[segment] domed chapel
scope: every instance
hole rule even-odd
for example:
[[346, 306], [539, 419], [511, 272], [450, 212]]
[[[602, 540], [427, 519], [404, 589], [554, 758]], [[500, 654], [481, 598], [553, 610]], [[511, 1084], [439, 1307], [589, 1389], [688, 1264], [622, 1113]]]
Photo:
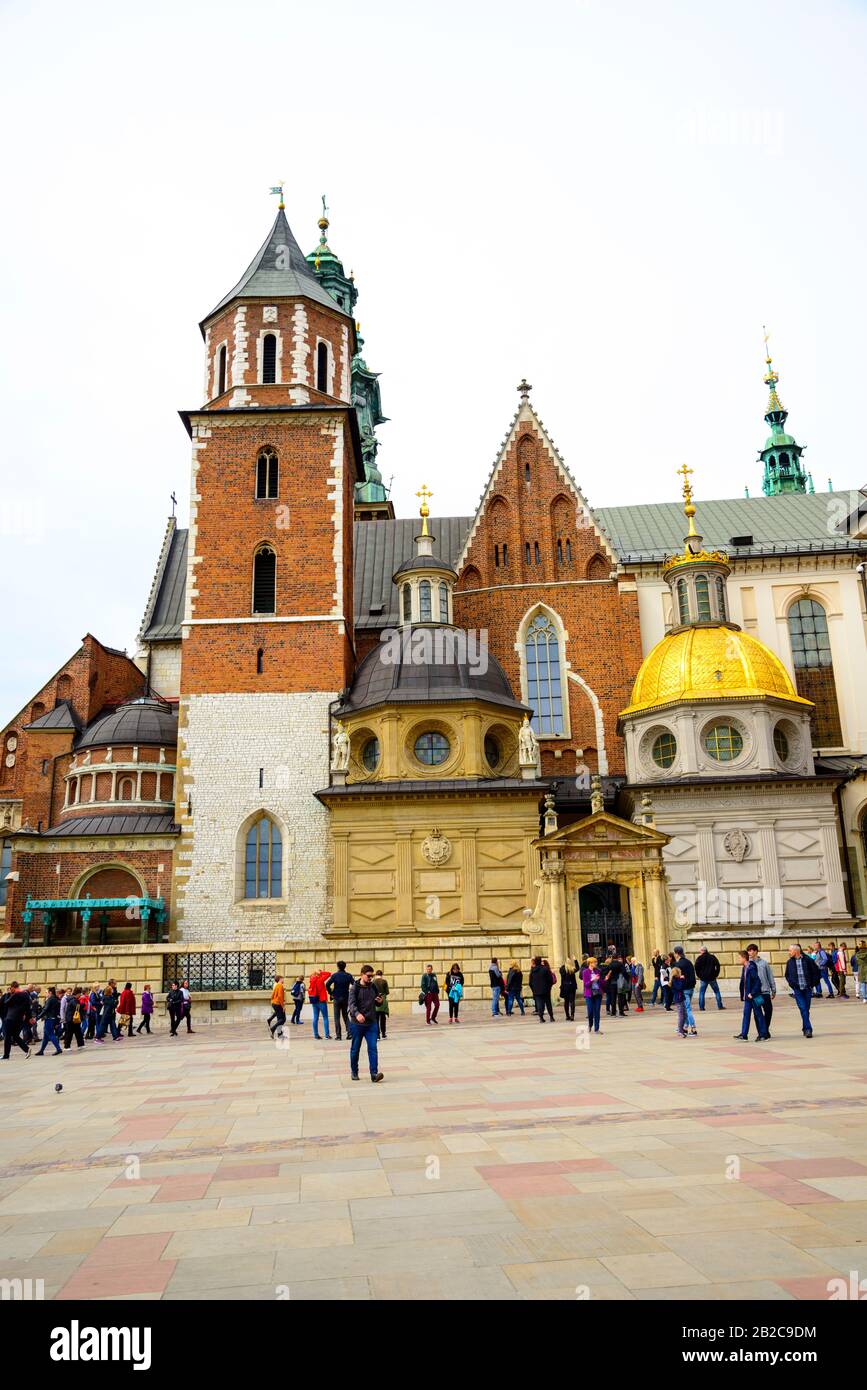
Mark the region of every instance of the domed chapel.
[[[643, 958], [676, 942], [711, 945], [731, 973], [740, 944], [851, 933], [866, 905], [867, 800], [866, 513], [841, 492], [816, 493], [777, 393], [779, 377], [765, 357], [770, 395], [759, 495], [695, 502], [689, 465], [680, 468], [683, 501], [593, 508], [537, 412], [526, 379], [472, 515], [432, 515], [437, 478], [417, 479], [418, 516], [398, 517], [376, 460], [384, 417], [379, 376], [364, 359], [355, 280], [333, 248], [324, 200], [317, 245], [305, 255], [290, 228], [281, 196], [275, 221], [245, 273], [202, 319], [203, 400], [180, 412], [192, 446], [189, 527], [168, 519], [135, 653], [104, 646], [91, 634], [0, 733], [0, 941], [28, 978], [59, 945], [73, 975], [93, 957], [138, 981], [182, 975], [217, 1009], [236, 1008], [273, 978], [337, 959], [375, 961], [389, 973], [394, 1006], [410, 1008], [423, 965], [462, 962], [471, 999], [486, 990], [488, 963], [545, 954], [554, 962], [614, 944]], [[579, 472], [595, 484], [599, 466], [584, 459]]]

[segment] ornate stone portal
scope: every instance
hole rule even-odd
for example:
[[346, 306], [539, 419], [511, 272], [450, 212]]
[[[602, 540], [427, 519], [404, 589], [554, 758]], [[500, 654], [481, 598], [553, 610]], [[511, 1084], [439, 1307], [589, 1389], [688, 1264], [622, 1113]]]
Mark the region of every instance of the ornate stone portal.
[[655, 946], [668, 947], [670, 912], [662, 854], [669, 837], [646, 825], [637, 825], [600, 810], [585, 819], [536, 839], [533, 846], [542, 854], [539, 899], [533, 916], [545, 918], [551, 924], [552, 952], [557, 961], [583, 955], [578, 893], [583, 886], [598, 883], [612, 883], [628, 888], [633, 940], [633, 953], [646, 965]]

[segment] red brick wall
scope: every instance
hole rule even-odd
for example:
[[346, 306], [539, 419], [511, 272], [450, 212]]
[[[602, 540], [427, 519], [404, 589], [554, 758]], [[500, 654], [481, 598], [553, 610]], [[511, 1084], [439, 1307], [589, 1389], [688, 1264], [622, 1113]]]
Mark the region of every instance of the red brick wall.
[[[253, 555], [262, 542], [271, 545], [277, 557], [276, 618], [331, 614], [336, 590], [333, 483], [334, 420], [343, 433], [343, 535], [342, 540], [343, 612], [350, 637], [352, 629], [352, 492], [355, 475], [352, 439], [346, 414], [331, 416], [298, 414], [261, 420], [237, 416], [226, 426], [216, 425], [198, 453], [194, 586], [192, 618], [251, 618]], [[279, 623], [263, 615], [255, 622], [193, 626], [183, 646], [182, 693], [337, 690], [347, 684], [352, 650], [335, 620], [322, 623]], [[255, 499], [255, 464], [259, 451], [268, 444], [276, 450], [280, 463], [279, 496], [268, 501]], [[264, 652], [264, 672], [257, 674], [257, 649]]]
[[[520, 661], [515, 645], [521, 620], [536, 603], [544, 603], [558, 615], [568, 635], [567, 652], [571, 670], [582, 677], [599, 698], [602, 709], [610, 773], [624, 772], [623, 746], [615, 731], [617, 714], [627, 704], [633, 681], [642, 660], [637, 597], [634, 591], [621, 591], [615, 578], [592, 583], [578, 582], [613, 572], [613, 566], [595, 529], [582, 517], [578, 500], [562, 477], [534, 425], [523, 425], [508, 451], [468, 551], [455, 598], [455, 621], [462, 627], [488, 630], [490, 649], [504, 667], [517, 696], [520, 692]], [[571, 731], [568, 749], [559, 740], [542, 741], [542, 770], [546, 775], [571, 774], [576, 763], [571, 748], [584, 747], [587, 764], [595, 769], [597, 740], [593, 709], [588, 696], [575, 681], [567, 681]], [[500, 547], [500, 566], [495, 565], [495, 545]], [[507, 545], [507, 563], [503, 564], [502, 544]], [[558, 560], [557, 539], [562, 546], [562, 563]], [[556, 748], [562, 748], [562, 757], [553, 756]], [[572, 562], [567, 561], [567, 540]]]
[[[138, 893], [127, 872], [119, 866], [126, 865], [135, 870], [144, 883], [146, 897], [164, 897], [168, 909], [172, 886], [172, 849], [111, 851], [106, 849], [81, 852], [64, 851], [57, 854], [20, 853], [17, 857], [20, 882], [9, 885], [6, 927], [20, 938], [22, 926], [21, 914], [28, 896], [37, 900], [69, 897], [76, 891], [82, 872], [102, 864], [109, 866], [99, 879], [88, 879], [80, 891], [91, 896], [124, 897]], [[41, 916], [31, 924], [32, 939], [40, 939], [42, 929]], [[163, 868], [162, 874], [157, 871], [161, 864]], [[60, 874], [55, 873], [59, 862]]]
[[[326, 401], [332, 398], [316, 390], [316, 347], [318, 338], [330, 342], [333, 367], [333, 397], [340, 398], [344, 365], [349, 366], [352, 352], [352, 325], [335, 307], [334, 313], [307, 300], [287, 299], [273, 301], [277, 311], [277, 323], [263, 323], [262, 310], [267, 301], [238, 299], [233, 301], [209, 326], [209, 390], [216, 392], [219, 385], [217, 355], [222, 342], [227, 342], [226, 392], [210, 400], [212, 408], [221, 408], [227, 404], [235, 388], [232, 384], [232, 360], [234, 349], [235, 315], [239, 307], [246, 306], [247, 349], [248, 365], [244, 375], [244, 386], [257, 403], [287, 404], [286, 387], [291, 382], [303, 381], [310, 389], [313, 401]], [[260, 330], [266, 332], [278, 331], [282, 341], [281, 381], [266, 385], [258, 381], [258, 345]], [[296, 375], [294, 364], [294, 313], [299, 302], [303, 304], [307, 319], [306, 339], [308, 347], [303, 376]], [[344, 326], [348, 331], [346, 352], [343, 345]]]

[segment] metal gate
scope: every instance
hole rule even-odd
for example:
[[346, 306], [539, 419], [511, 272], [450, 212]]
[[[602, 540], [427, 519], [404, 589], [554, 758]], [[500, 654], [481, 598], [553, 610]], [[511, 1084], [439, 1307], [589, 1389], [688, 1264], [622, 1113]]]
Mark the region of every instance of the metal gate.
[[628, 955], [633, 953], [632, 927], [631, 914], [611, 911], [590, 912], [584, 911], [581, 915], [581, 928], [582, 950], [589, 955], [604, 957], [609, 946], [613, 944], [620, 955]]

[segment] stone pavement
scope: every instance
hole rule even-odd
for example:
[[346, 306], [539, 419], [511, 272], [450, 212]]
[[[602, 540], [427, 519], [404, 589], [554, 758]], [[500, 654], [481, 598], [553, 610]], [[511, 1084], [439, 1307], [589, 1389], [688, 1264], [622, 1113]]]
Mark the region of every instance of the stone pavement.
[[203, 1014], [195, 1036], [170, 1039], [161, 1017], [156, 1035], [25, 1061], [20, 1052], [0, 1067], [0, 1278], [43, 1279], [46, 1299], [731, 1299], [781, 1300], [827, 1298], [828, 1280], [867, 1270], [867, 1005], [825, 1000], [814, 1006], [815, 1038], [802, 1039], [796, 1009], [784, 991], [778, 1000], [771, 1045], [735, 1042], [740, 1008], [698, 1015], [700, 1037], [678, 1040], [672, 1015], [658, 1009], [608, 1022], [587, 1049], [575, 1025], [470, 1013], [458, 1027], [395, 1015], [380, 1053], [385, 1082], [349, 1081], [346, 1043], [313, 1041], [309, 1024], [289, 1031], [287, 1047], [270, 1042], [263, 1023], [208, 1027]]

